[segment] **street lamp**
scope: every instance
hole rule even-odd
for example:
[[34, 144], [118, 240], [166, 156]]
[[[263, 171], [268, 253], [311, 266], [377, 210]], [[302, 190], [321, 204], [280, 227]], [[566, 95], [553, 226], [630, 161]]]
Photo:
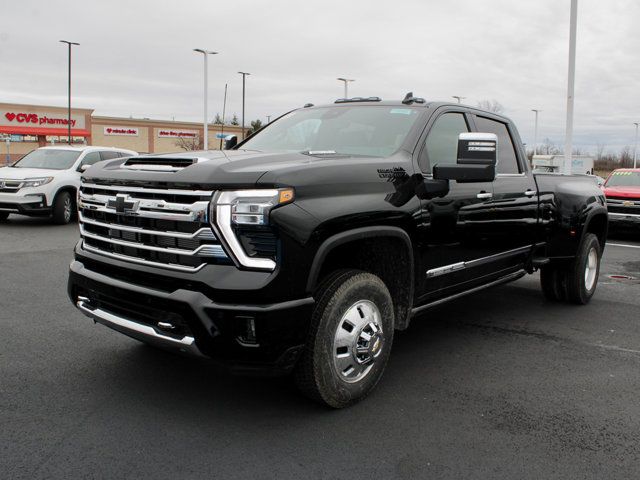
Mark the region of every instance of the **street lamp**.
[[239, 71], [241, 72], [237, 72], [242, 75], [243, 79], [242, 82], [242, 137], [244, 140], [245, 136], [245, 96], [246, 76], [252, 74], [248, 73]]
[[270, 122], [271, 115], [267, 115], [266, 118], [267, 116], [267, 124], [271, 123]]
[[68, 143], [70, 146], [72, 142], [71, 139], [71, 48], [73, 44], [77, 46], [81, 44], [64, 40], [60, 40], [60, 44], [61, 43], [67, 44], [68, 48], [68, 120]]
[[575, 71], [576, 39], [577, 13], [577, 0], [571, 0], [570, 19], [570, 37], [569, 50], [568, 73], [567, 101], [566, 126], [563, 173], [570, 174], [572, 165], [572, 145], [573, 123], [574, 97]]
[[348, 95], [348, 83], [350, 82], [354, 82], [355, 80], [356, 79], [352, 79], [342, 78], [341, 77], [336, 79], [339, 81], [345, 82], [344, 83], [344, 97], [345, 99], [349, 98]]
[[640, 122], [634, 122], [635, 127], [635, 143], [634, 148], [633, 165], [633, 169], [637, 168], [637, 160], [638, 140], [638, 130], [639, 124]]
[[214, 55], [219, 52], [208, 51], [203, 49], [192, 49], [196, 52], [203, 54], [204, 62], [204, 116], [203, 123], [204, 139], [203, 146], [204, 150], [208, 150], [208, 114], [207, 107], [208, 99], [207, 101], [208, 91], [208, 55]]
[[457, 99], [458, 103], [459, 104], [460, 104], [462, 100], [466, 98], [467, 97], [461, 96], [454, 96], [456, 95], [453, 96], [451, 97]]
[[535, 109], [530, 110], [534, 112], [535, 112], [535, 116], [534, 137], [534, 142], [533, 155], [537, 155], [538, 137], [538, 115], [541, 110]]

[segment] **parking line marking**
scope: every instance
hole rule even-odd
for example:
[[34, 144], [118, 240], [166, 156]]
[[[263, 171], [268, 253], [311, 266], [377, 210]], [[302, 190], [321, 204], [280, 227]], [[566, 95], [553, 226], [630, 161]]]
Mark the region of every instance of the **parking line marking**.
[[620, 351], [620, 352], [633, 353], [640, 354], [640, 350], [631, 349], [620, 347], [615, 345], [597, 344], [593, 344], [591, 345], [596, 346], [607, 350]]
[[629, 248], [633, 248], [640, 249], [640, 246], [636, 245], [623, 244], [611, 243], [607, 242], [606, 245], [621, 247]]

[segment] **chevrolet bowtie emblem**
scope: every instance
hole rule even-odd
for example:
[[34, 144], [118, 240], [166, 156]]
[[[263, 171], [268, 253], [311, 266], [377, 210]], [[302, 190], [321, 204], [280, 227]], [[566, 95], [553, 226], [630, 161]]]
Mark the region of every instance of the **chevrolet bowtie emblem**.
[[634, 206], [634, 202], [632, 201], [623, 201], [623, 206]]
[[139, 207], [139, 201], [132, 199], [126, 194], [117, 194], [115, 199], [109, 199], [107, 206], [110, 208], [115, 209], [116, 213], [126, 215], [130, 215], [136, 213]]

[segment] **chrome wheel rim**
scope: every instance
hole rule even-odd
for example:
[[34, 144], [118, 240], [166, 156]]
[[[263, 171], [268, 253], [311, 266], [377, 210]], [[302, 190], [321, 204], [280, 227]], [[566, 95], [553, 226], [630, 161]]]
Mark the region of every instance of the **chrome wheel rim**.
[[585, 281], [585, 287], [589, 292], [594, 287], [596, 279], [598, 262], [598, 257], [596, 249], [592, 247], [589, 251], [585, 267], [585, 271], [584, 275]]
[[381, 324], [381, 315], [377, 306], [369, 300], [360, 300], [352, 305], [342, 317], [336, 329], [333, 344], [333, 362], [335, 371], [341, 379], [348, 383], [355, 383], [361, 380], [369, 373], [382, 352], [384, 344], [384, 334]]

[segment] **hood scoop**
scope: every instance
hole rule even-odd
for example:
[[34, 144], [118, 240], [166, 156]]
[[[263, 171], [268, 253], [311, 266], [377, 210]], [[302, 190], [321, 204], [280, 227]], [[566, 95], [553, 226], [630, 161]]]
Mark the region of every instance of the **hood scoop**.
[[158, 171], [159, 172], [176, 172], [206, 159], [195, 158], [169, 157], [150, 157], [142, 156], [140, 157], [132, 157], [128, 159], [122, 164], [120, 168], [131, 170]]

